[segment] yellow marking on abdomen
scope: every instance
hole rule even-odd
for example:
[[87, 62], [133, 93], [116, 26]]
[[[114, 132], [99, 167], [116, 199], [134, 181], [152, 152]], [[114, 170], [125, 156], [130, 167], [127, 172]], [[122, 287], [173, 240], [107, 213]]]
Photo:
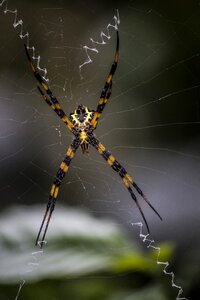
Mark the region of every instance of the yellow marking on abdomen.
[[81, 141], [82, 142], [86, 141], [88, 136], [87, 135], [85, 131], [83, 131], [80, 133], [80, 137]]

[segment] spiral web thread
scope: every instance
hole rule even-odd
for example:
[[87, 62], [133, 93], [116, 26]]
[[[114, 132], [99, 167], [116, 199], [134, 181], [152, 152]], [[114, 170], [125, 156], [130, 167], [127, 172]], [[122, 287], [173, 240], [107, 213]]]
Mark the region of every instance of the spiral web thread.
[[[25, 43], [28, 49], [32, 51], [32, 57], [36, 62], [37, 67], [43, 74], [43, 80], [50, 81], [47, 77], [47, 68], [41, 68], [40, 65], [41, 58], [40, 55], [36, 55], [36, 50], [34, 46], [30, 46], [30, 37], [29, 32], [24, 32], [23, 20], [18, 18], [18, 13], [17, 9], [10, 9], [8, 6], [8, 0], [2, 0], [0, 3], [0, 7], [3, 7], [4, 14], [13, 14], [13, 24], [14, 29], [18, 30], [18, 34], [21, 39], [25, 39]], [[164, 266], [163, 271], [164, 274], [171, 277], [171, 286], [179, 290], [175, 300], [189, 300], [186, 298], [181, 296], [183, 292], [182, 287], [175, 284], [175, 276], [174, 272], [168, 272], [167, 269], [169, 265], [168, 260], [167, 262], [159, 261], [160, 251], [161, 253], [161, 248], [154, 245], [155, 241], [148, 238], [149, 234], [145, 235], [143, 232], [143, 224], [139, 222], [140, 223], [130, 223], [134, 226], [139, 226], [140, 229], [139, 236], [146, 245], [147, 248], [152, 248], [158, 252], [157, 259], [157, 264]], [[120, 24], [119, 11], [116, 9], [116, 13], [113, 18], [114, 24], [109, 23], [106, 28], [106, 33], [103, 31], [100, 32], [101, 41], [96, 41], [91, 38], [89, 39], [92, 43], [92, 48], [86, 45], [82, 47], [86, 54], [86, 59], [79, 67], [80, 74], [82, 79], [81, 71], [84, 66], [93, 62], [93, 61], [89, 54], [89, 51], [99, 53], [98, 48], [97, 50], [96, 45], [102, 45], [106, 44], [105, 39], [109, 40], [111, 37], [110, 28], [114, 28], [114, 30], [118, 30], [118, 25]], [[20, 283], [15, 300], [18, 300], [22, 288], [27, 281], [23, 278]]]
[[138, 226], [139, 228], [139, 236], [148, 249], [151, 248], [157, 251], [157, 258], [156, 263], [163, 266], [163, 273], [167, 276], [171, 277], [171, 285], [172, 287], [177, 289], [178, 291], [178, 293], [176, 297], [176, 300], [189, 300], [186, 298], [181, 296], [183, 293], [183, 288], [175, 283], [175, 275], [173, 271], [169, 272], [168, 273], [167, 269], [169, 266], [170, 265], [168, 261], [159, 261], [159, 257], [161, 252], [161, 248], [157, 246], [153, 246], [155, 245], [155, 241], [152, 239], [148, 238], [150, 234], [146, 234], [146, 236], [143, 232], [143, 224], [140, 222], [137, 223], [131, 223], [132, 226]]

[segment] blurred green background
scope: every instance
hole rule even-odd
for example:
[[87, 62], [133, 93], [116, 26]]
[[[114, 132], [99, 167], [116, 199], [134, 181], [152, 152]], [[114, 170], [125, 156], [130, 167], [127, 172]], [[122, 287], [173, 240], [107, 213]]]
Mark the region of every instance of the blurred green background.
[[[175, 282], [183, 287], [185, 296], [189, 299], [199, 299], [200, 262], [199, 258], [200, 242], [199, 201], [200, 157], [200, 138], [199, 134], [200, 114], [199, 91], [200, 65], [199, 52], [200, 46], [199, 1], [103, 1], [96, 3], [90, 0], [72, 2], [51, 0], [47, 1], [8, 1], [8, 8], [12, 11], [17, 7], [19, 19], [23, 19], [23, 30], [30, 33], [30, 45], [34, 45], [41, 58], [41, 67], [46, 67], [51, 88], [60, 101], [66, 113], [72, 112], [78, 104], [82, 103], [94, 110], [113, 58], [116, 40], [115, 30], [107, 24], [114, 24], [113, 17], [118, 7], [121, 22], [119, 26], [120, 42], [119, 66], [113, 81], [113, 92], [96, 132], [97, 136], [131, 174], [164, 219], [162, 224], [150, 209], [141, 203], [151, 230], [151, 237], [161, 248], [161, 259], [170, 261], [170, 269], [176, 273]], [[14, 14], [9, 12], [5, 13], [6, 1], [0, 9], [0, 147], [0, 194], [1, 204], [0, 227], [0, 299], [15, 299], [21, 281], [25, 280], [18, 299], [103, 299], [108, 300], [129, 299], [175, 299], [178, 291], [171, 286], [171, 279], [163, 274], [161, 266], [156, 265], [157, 252], [145, 247], [139, 236], [139, 227], [133, 223], [141, 221], [141, 217], [129, 195], [118, 178], [93, 149], [85, 157], [78, 151], [62, 186], [53, 218], [47, 236], [48, 243], [42, 253], [33, 246], [53, 178], [72, 137], [57, 117], [42, 100], [37, 91], [36, 83], [26, 59], [23, 45], [25, 41], [19, 38], [20, 27], [13, 28]], [[99, 51], [88, 51], [93, 63], [84, 65], [80, 72], [79, 68], [88, 58], [84, 49], [86, 45]], [[108, 27], [110, 39], [104, 38], [105, 43], [101, 44], [100, 33], [108, 34]]]

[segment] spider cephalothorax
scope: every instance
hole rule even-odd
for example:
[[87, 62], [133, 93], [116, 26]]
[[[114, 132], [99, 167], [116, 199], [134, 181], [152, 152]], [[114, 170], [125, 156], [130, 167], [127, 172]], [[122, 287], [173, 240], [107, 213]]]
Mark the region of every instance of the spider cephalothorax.
[[[147, 222], [133, 189], [134, 188], [137, 192], [159, 217], [162, 220], [161, 216], [159, 214], [151, 204], [145, 195], [125, 169], [94, 135], [93, 132], [96, 128], [99, 120], [109, 98], [110, 98], [112, 90], [112, 79], [117, 67], [118, 62], [119, 42], [119, 35], [117, 30], [117, 42], [114, 61], [112, 65], [99, 99], [96, 110], [91, 111], [86, 106], [80, 105], [78, 107], [68, 118], [57, 99], [53, 94], [48, 85], [41, 76], [39, 71], [33, 63], [28, 51], [26, 44], [25, 47], [25, 51], [35, 77], [39, 84], [38, 89], [46, 103], [53, 109], [75, 137], [67, 151], [63, 160], [54, 178], [50, 193], [49, 198], [43, 220], [38, 233], [36, 241], [36, 244], [38, 244], [41, 233], [44, 227], [42, 238], [40, 245], [42, 247], [46, 234], [51, 216], [53, 212], [61, 183], [68, 171], [70, 163], [74, 156], [76, 151], [80, 146], [83, 153], [88, 152], [89, 145], [93, 146], [106, 161], [111, 168], [116, 172], [117, 172], [131, 196], [140, 211], [146, 225], [148, 231], [149, 233], [149, 228]], [[45, 221], [46, 222], [45, 229], [44, 226]]]

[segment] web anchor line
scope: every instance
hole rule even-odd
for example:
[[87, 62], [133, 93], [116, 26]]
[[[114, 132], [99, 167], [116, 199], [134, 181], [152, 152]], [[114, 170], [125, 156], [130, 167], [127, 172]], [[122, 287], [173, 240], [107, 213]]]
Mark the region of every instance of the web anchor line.
[[0, 0], [0, 7], [4, 7], [3, 11], [5, 15], [6, 14], [12, 14], [14, 18], [13, 19], [13, 24], [14, 29], [19, 30], [18, 33], [20, 39], [24, 39], [26, 40], [25, 43], [26, 44], [28, 49], [32, 51], [32, 57], [36, 62], [37, 67], [43, 74], [42, 76], [44, 80], [48, 81], [50, 80], [46, 77], [47, 75], [47, 69], [45, 68], [41, 68], [40, 66], [40, 62], [41, 58], [38, 54], [36, 57], [36, 50], [34, 46], [30, 46], [30, 36], [28, 31], [26, 32], [24, 32], [24, 25], [23, 20], [18, 18], [18, 10], [16, 9], [10, 9], [8, 6], [8, 0]]
[[147, 248], [151, 248], [157, 251], [157, 259], [156, 263], [159, 265], [163, 265], [164, 266], [163, 271], [164, 274], [171, 277], [171, 285], [172, 287], [177, 289], [178, 291], [178, 293], [176, 297], [176, 300], [189, 300], [186, 298], [181, 296], [183, 292], [183, 288], [175, 283], [175, 275], [173, 271], [169, 272], [168, 273], [167, 269], [169, 266], [170, 265], [168, 261], [159, 261], [159, 257], [161, 252], [161, 248], [157, 246], [154, 246], [155, 242], [153, 239], [148, 238], [150, 234], [146, 234], [146, 236], [143, 232], [143, 224], [140, 222], [137, 223], [131, 223], [132, 226], [137, 226], [140, 228], [139, 235], [139, 236], [144, 244], [145, 242], [145, 244]]
[[90, 47], [86, 45], [82, 46], [82, 49], [85, 51], [86, 55], [86, 60], [80, 65], [79, 66], [79, 70], [81, 78], [82, 80], [83, 78], [83, 76], [81, 74], [82, 68], [86, 65], [92, 63], [93, 61], [89, 53], [89, 52], [98, 53], [99, 53], [99, 51], [96, 46], [97, 45], [104, 45], [108, 42], [105, 41], [105, 39], [108, 40], [111, 38], [110, 28], [114, 28], [114, 30], [118, 30], [118, 27], [120, 23], [119, 11], [116, 8], [116, 13], [113, 17], [112, 22], [107, 25], [105, 31], [101, 31], [100, 36], [101, 40], [100, 41], [96, 41], [92, 38], [90, 38], [91, 44], [92, 42], [92, 47]]

